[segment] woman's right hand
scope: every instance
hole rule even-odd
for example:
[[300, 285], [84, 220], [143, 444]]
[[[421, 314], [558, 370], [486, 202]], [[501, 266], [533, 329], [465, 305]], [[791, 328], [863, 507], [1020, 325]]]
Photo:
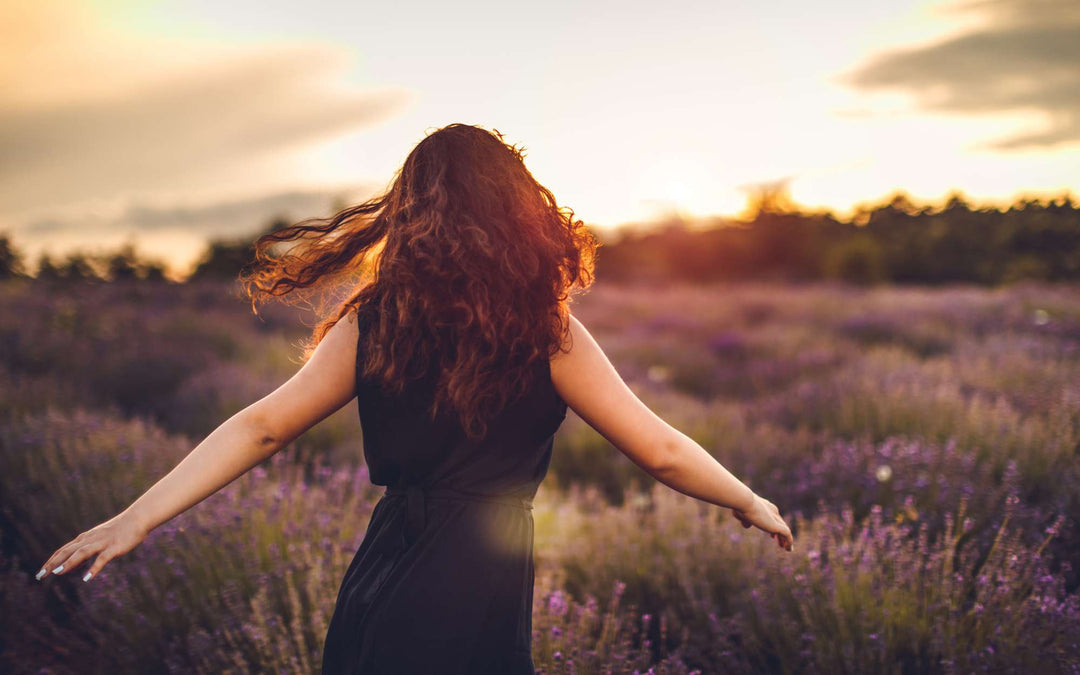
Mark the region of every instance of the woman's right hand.
[[128, 553], [146, 539], [148, 531], [127, 512], [122, 512], [116, 516], [81, 534], [54, 552], [39, 571], [36, 577], [39, 581], [50, 572], [57, 574], [66, 574], [96, 555], [83, 578], [84, 582], [97, 575], [106, 563], [119, 556]]
[[793, 539], [790, 528], [780, 515], [777, 507], [769, 501], [755, 494], [753, 504], [747, 511], [731, 510], [735, 516], [746, 529], [755, 526], [773, 536], [780, 547], [788, 551], [793, 551]]

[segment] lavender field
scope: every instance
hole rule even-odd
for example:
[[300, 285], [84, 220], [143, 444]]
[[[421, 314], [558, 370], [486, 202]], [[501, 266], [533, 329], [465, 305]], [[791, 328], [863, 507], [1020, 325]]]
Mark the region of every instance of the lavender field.
[[[783, 552], [763, 533], [743, 529], [729, 513], [656, 484], [571, 412], [558, 434], [550, 474], [537, 497], [534, 657], [539, 673], [1080, 673], [1080, 286], [1024, 284], [1001, 288], [732, 285], [642, 288], [597, 284], [573, 306], [629, 384], [652, 409], [702, 445], [780, 509], [794, 528], [795, 551]], [[0, 667], [4, 673], [316, 673], [338, 585], [382, 490], [368, 482], [355, 403], [350, 404], [264, 464], [154, 532], [134, 552], [113, 561], [89, 584], [70, 574], [37, 583], [32, 576], [54, 548], [126, 507], [224, 419], [275, 388], [298, 368], [296, 346], [312, 319], [291, 308], [267, 307], [258, 318], [227, 284], [102, 283], [69, 286], [27, 281], [0, 285]]]

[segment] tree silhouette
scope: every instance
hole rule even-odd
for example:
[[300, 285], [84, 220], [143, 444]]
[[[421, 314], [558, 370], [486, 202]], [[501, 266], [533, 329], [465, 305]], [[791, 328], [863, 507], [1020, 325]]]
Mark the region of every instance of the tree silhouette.
[[273, 219], [261, 230], [251, 237], [211, 240], [189, 278], [190, 280], [211, 279], [237, 279], [243, 267], [254, 260], [254, 241], [259, 237], [287, 226], [291, 223], [283, 215]]
[[36, 275], [36, 279], [51, 281], [56, 281], [62, 279], [61, 272], [59, 268], [53, 263], [51, 256], [47, 253], [42, 253], [38, 262]]
[[0, 235], [0, 280], [4, 280], [25, 277], [26, 273], [21, 252], [15, 249], [10, 240], [7, 233]]
[[[951, 193], [940, 207], [916, 203], [903, 191], [894, 192], [877, 204], [860, 204], [848, 221], [839, 220], [830, 213], [805, 213], [796, 207], [787, 193], [788, 179], [750, 186], [747, 211], [754, 215], [745, 221], [716, 217], [695, 222], [673, 219], [653, 223], [653, 227], [629, 229], [605, 239], [605, 253], [597, 262], [597, 278], [615, 281], [671, 281], [704, 282], [750, 279], [808, 280], [832, 279], [853, 283], [967, 283], [994, 284], [1033, 279], [1055, 282], [1080, 280], [1080, 205], [1068, 193], [1056, 199], [1019, 198], [1006, 209], [973, 206], [958, 190]], [[97, 256], [76, 250], [59, 262], [51, 255], [41, 254], [36, 275], [37, 279], [70, 282], [81, 281], [164, 280], [164, 265], [141, 258], [130, 241], [115, 251]], [[189, 279], [235, 279], [254, 258], [254, 238], [292, 224], [281, 215], [250, 237], [211, 241]], [[6, 235], [0, 235], [0, 280], [25, 276], [23, 257]]]
[[104, 279], [97, 271], [94, 266], [89, 255], [80, 251], [76, 251], [69, 254], [58, 268], [60, 276], [63, 280], [71, 282], [88, 281], [100, 281]]
[[777, 180], [744, 185], [740, 188], [747, 196], [747, 204], [743, 212], [751, 220], [755, 220], [763, 214], [782, 214], [791, 213], [797, 211], [797, 206], [790, 196], [790, 189], [791, 177], [786, 177]]
[[108, 258], [107, 272], [107, 276], [110, 281], [121, 281], [137, 279], [139, 275], [139, 262], [133, 244], [127, 242], [115, 253]]

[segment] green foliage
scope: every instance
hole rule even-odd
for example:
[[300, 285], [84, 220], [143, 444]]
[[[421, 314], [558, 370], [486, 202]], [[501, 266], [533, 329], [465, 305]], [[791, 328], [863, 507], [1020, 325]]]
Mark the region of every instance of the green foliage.
[[884, 259], [884, 253], [881, 246], [870, 237], [855, 235], [832, 246], [827, 250], [823, 264], [823, 278], [863, 285], [870, 285], [886, 281], [888, 274]]
[[[832, 280], [866, 286], [884, 282], [937, 284], [963, 282], [993, 285], [1028, 280], [1055, 282], [1080, 279], [1080, 206], [1067, 194], [1055, 200], [1021, 200], [1006, 210], [974, 207], [956, 192], [939, 209], [917, 205], [900, 192], [876, 206], [860, 206], [849, 221], [839, 220], [830, 213], [801, 212], [779, 187], [758, 197], [747, 221], [715, 217], [693, 222], [680, 218], [659, 222], [604, 240], [603, 254], [597, 258], [597, 278], [612, 281], [684, 282], [702, 283], [737, 280]], [[129, 242], [112, 253], [71, 252], [59, 264], [45, 253], [40, 259], [35, 277], [43, 281], [165, 281], [165, 269], [161, 262], [140, 260]], [[275, 218], [251, 237], [211, 240], [187, 281], [234, 280], [254, 258], [254, 239], [289, 225], [284, 218]], [[5, 237], [0, 237], [0, 279], [24, 275], [20, 255]]]
[[244, 266], [253, 259], [254, 249], [252, 242], [244, 240], [230, 241], [218, 240], [210, 243], [189, 279], [193, 280], [204, 279], [236, 279]]
[[701, 282], [744, 279], [830, 279], [865, 285], [882, 282], [921, 283], [971, 282], [991, 285], [1024, 280], [1062, 281], [1080, 279], [1080, 206], [1067, 195], [1055, 201], [1024, 200], [1004, 211], [992, 208], [974, 209], [957, 193], [938, 210], [914, 205], [902, 192], [876, 207], [861, 207], [850, 221], [841, 221], [829, 214], [803, 213], [784, 200], [770, 199], [745, 222], [712, 217], [689, 228], [673, 223], [666, 228], [627, 233], [617, 240], [605, 242], [604, 253], [597, 261], [597, 278], [617, 281], [646, 280]]

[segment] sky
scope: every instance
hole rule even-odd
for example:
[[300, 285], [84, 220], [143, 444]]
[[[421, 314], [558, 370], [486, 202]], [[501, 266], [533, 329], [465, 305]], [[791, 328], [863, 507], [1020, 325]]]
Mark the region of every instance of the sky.
[[294, 220], [328, 215], [335, 204], [354, 202], [387, 186], [407, 154], [428, 132], [455, 121], [496, 129], [526, 151], [526, 165], [559, 201], [600, 232], [669, 216], [737, 215], [755, 184], [784, 182], [797, 204], [847, 217], [857, 205], [878, 202], [900, 189], [919, 202], [939, 202], [956, 190], [978, 203], [1007, 204], [1017, 197], [1075, 195], [1080, 169], [1080, 1], [1016, 0], [745, 2], [670, 0], [666, 2], [549, 0], [546, 4], [463, 0], [452, 2], [334, 2], [90, 0], [0, 0], [0, 230], [33, 259], [43, 251], [111, 249], [125, 241], [179, 272], [191, 268], [209, 238], [249, 236], [276, 215]]

